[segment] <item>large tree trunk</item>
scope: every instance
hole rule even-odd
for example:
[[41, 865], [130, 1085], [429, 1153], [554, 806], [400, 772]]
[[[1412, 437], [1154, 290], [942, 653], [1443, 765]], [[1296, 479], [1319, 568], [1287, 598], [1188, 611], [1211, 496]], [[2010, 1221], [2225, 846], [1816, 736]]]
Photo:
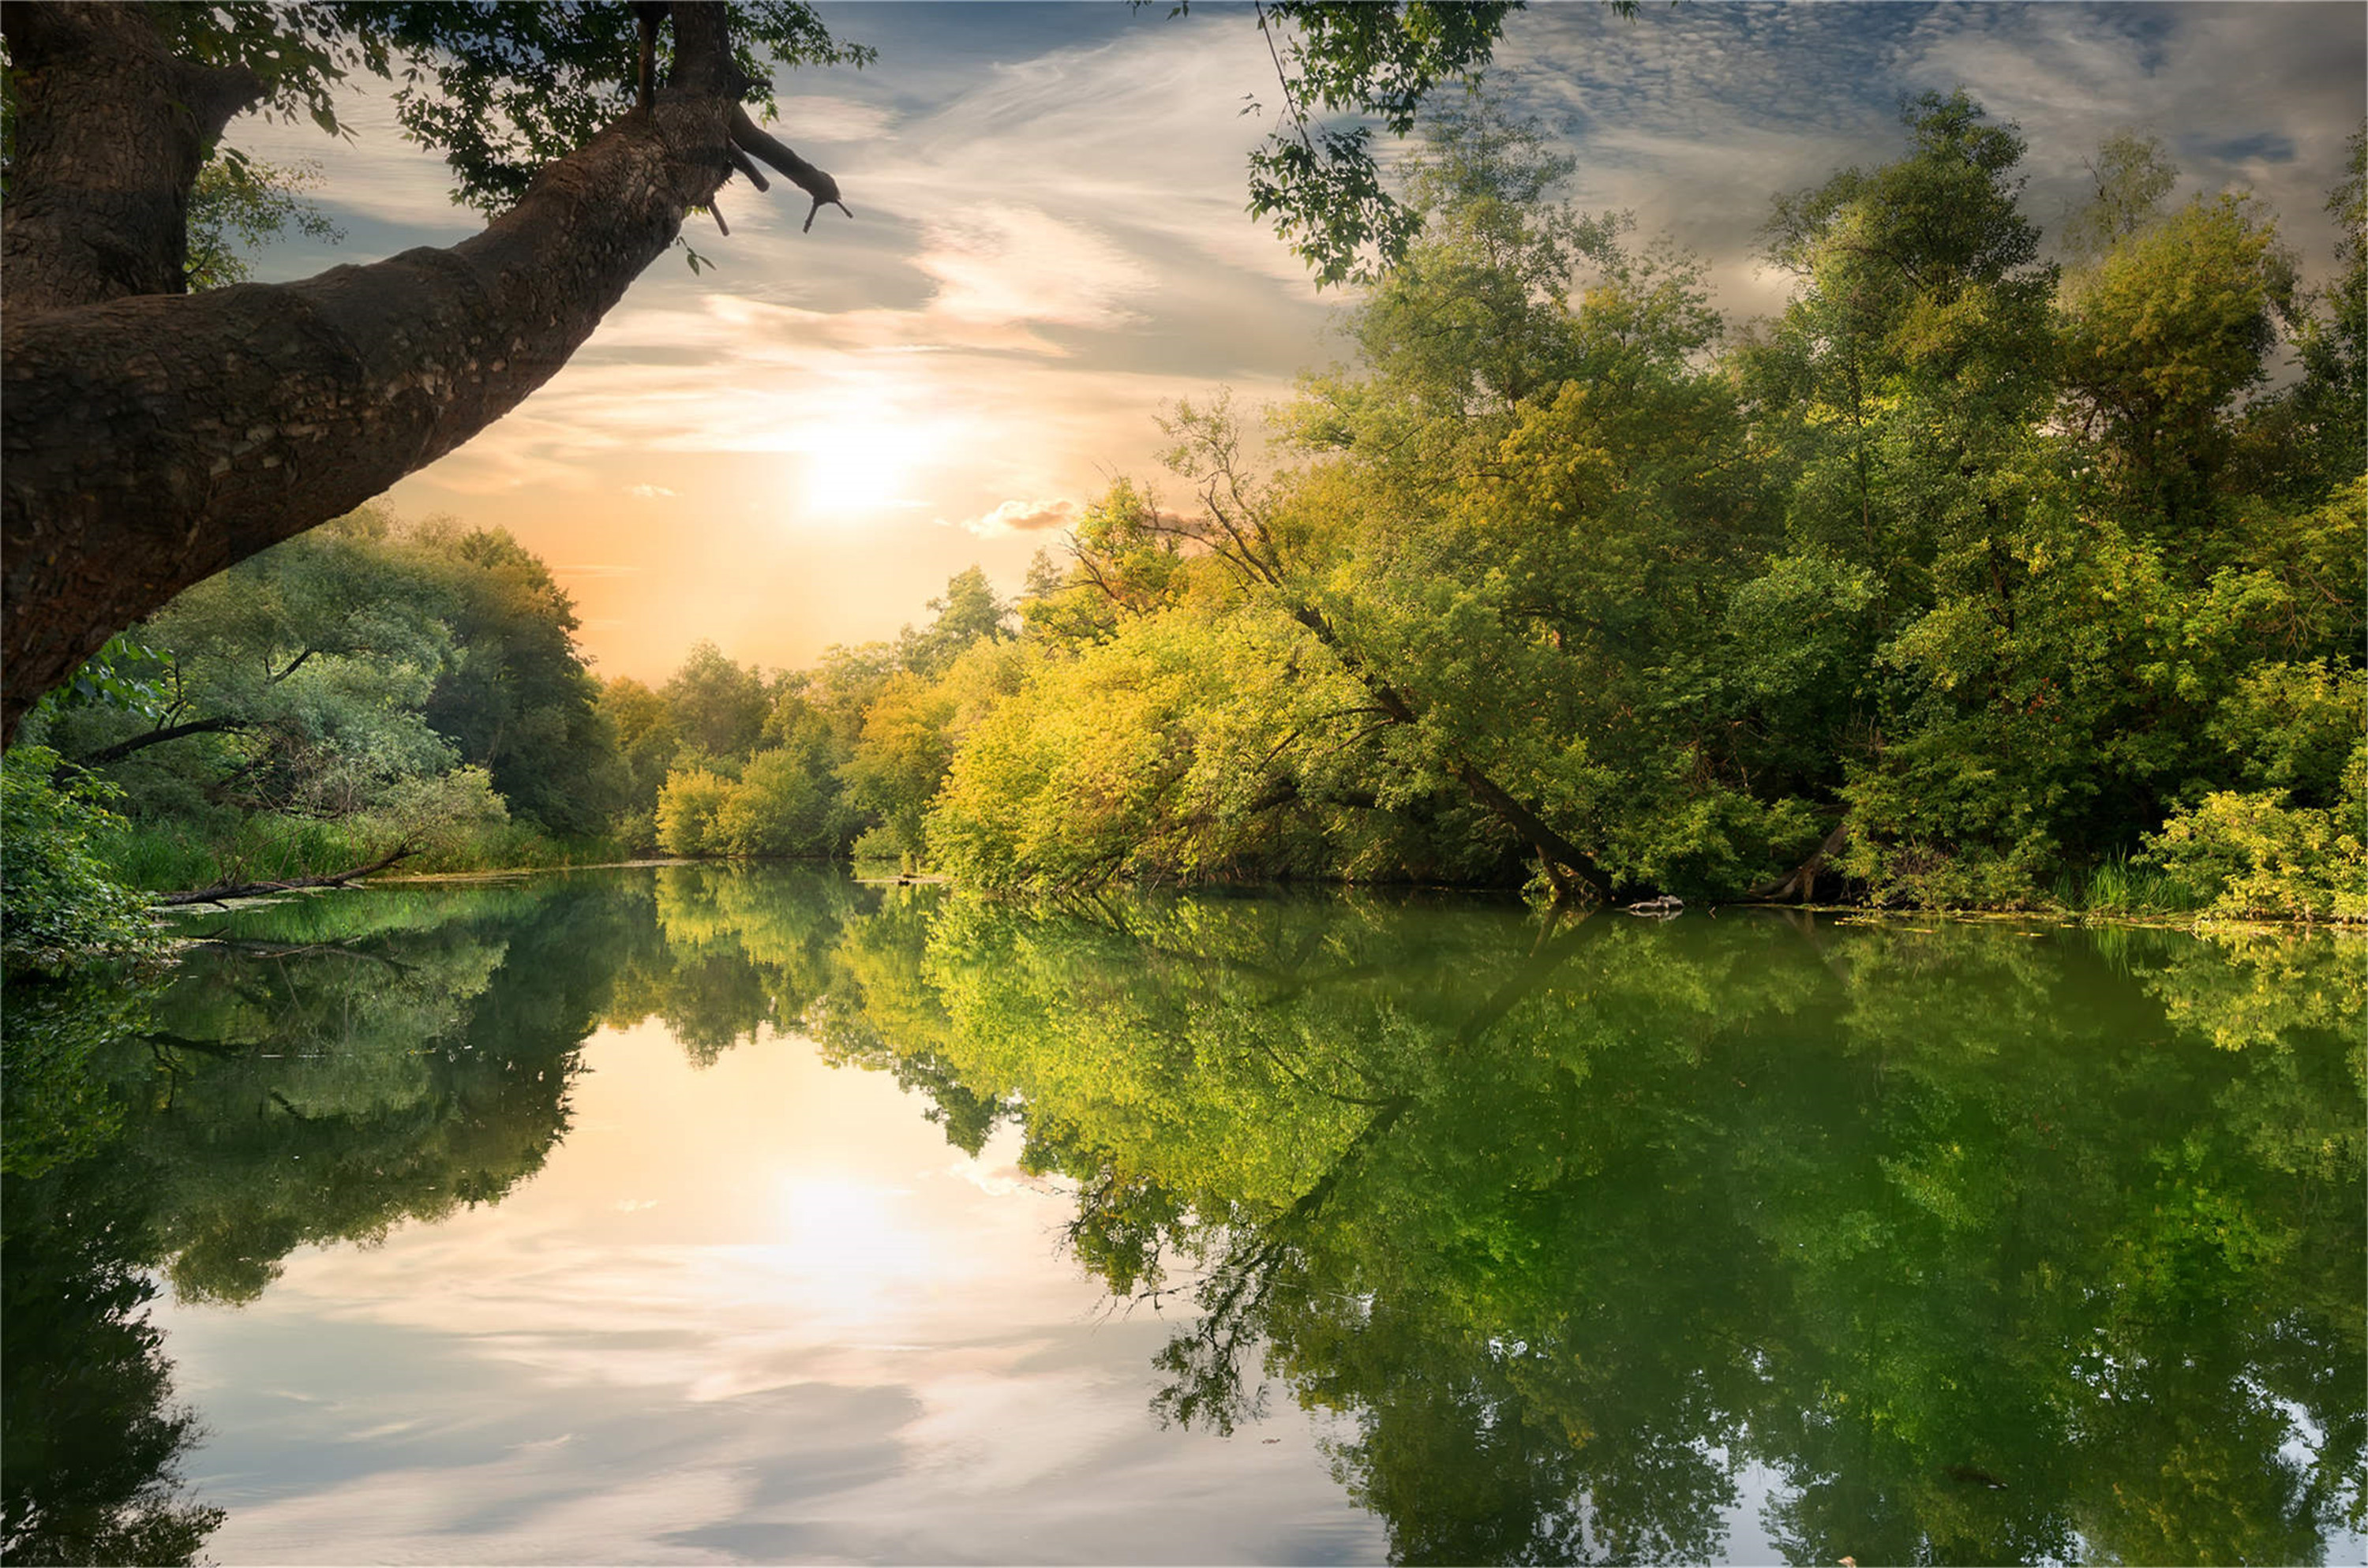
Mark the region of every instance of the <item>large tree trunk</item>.
[[5, 207], [0, 205], [0, 258], [9, 317], [142, 294], [183, 292], [189, 191], [208, 151], [230, 119], [262, 98], [265, 85], [249, 71], [194, 64], [167, 55], [139, 6], [32, 3], [17, 0], [0, 8], [14, 74], [16, 127]]
[[[673, 243], [683, 220], [755, 153], [822, 201], [837, 199], [836, 186], [747, 121], [721, 5], [677, 3], [674, 78], [647, 112], [637, 108], [540, 175], [525, 197], [481, 234], [449, 250], [416, 249], [368, 267], [342, 267], [298, 283], [178, 294], [182, 216], [195, 161], [125, 152], [111, 169], [93, 150], [184, 111], [205, 142], [252, 93], [252, 83], [216, 83], [205, 114], [168, 97], [171, 62], [131, 6], [11, 7], [7, 40], [18, 69], [43, 83], [124, 79], [125, 92], [83, 99], [62, 85], [26, 105], [17, 146], [73, 148], [50, 177], [12, 166], [0, 355], [0, 593], [6, 618], [0, 629], [0, 740], [12, 738], [22, 713], [113, 634], [196, 581], [359, 505], [473, 437], [556, 373], [643, 270]], [[50, 209], [69, 208], [76, 179], [127, 182], [126, 210], [171, 212], [170, 253], [143, 227], [144, 262], [105, 271], [89, 258], [113, 224], [17, 218], [18, 190], [28, 173], [51, 179]]]

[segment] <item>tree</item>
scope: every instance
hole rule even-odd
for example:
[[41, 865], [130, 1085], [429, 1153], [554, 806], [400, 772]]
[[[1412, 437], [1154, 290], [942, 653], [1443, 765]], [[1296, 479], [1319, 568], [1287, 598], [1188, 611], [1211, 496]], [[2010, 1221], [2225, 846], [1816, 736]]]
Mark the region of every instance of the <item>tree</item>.
[[746, 754], [757, 742], [770, 705], [764, 677], [755, 667], [738, 665], [709, 641], [699, 642], [661, 691], [682, 744], [712, 759], [735, 759]]
[[2226, 438], [2225, 414], [2233, 403], [2266, 379], [2281, 317], [2292, 312], [2294, 263], [2276, 244], [2273, 225], [2249, 200], [2226, 195], [2121, 229], [2091, 266], [2067, 281], [2063, 374], [2077, 415], [2122, 483], [2167, 528], [2204, 520], [2203, 493]]
[[459, 531], [429, 525], [413, 535], [429, 586], [438, 596], [454, 646], [424, 708], [427, 722], [457, 745], [464, 761], [488, 768], [495, 787], [515, 809], [554, 831], [587, 834], [599, 831], [628, 786], [615, 762], [615, 740], [598, 720], [595, 684], [574, 643], [577, 623], [571, 599], [542, 562], [501, 528]]
[[2148, 225], [2157, 214], [2160, 200], [2175, 186], [2179, 172], [2156, 137], [2140, 138], [2127, 133], [2110, 138], [2100, 148], [2098, 158], [2089, 165], [2095, 187], [2091, 199], [2068, 217], [2061, 238], [2069, 255], [2085, 261], [2105, 253], [2120, 239]]
[[[8, 59], [13, 142], [0, 240], [7, 294], [0, 542], [6, 545], [0, 736], [108, 637], [191, 583], [359, 504], [471, 438], [557, 371], [630, 284], [736, 171], [764, 189], [760, 163], [786, 176], [820, 207], [842, 202], [837, 182], [760, 128], [747, 110], [768, 102], [762, 49], [791, 63], [865, 61], [868, 51], [837, 43], [798, 0], [550, 7], [306, 0], [305, 4], [159, 7], [24, 1], [0, 10]], [[501, 214], [476, 238], [290, 284], [185, 292], [186, 215], [205, 157], [235, 115], [257, 103], [336, 129], [331, 85], [349, 69], [404, 78], [397, 108], [409, 133], [449, 153], [463, 199]], [[1281, 0], [1258, 14], [1275, 51], [1287, 122], [1253, 167], [1252, 210], [1272, 218], [1333, 280], [1404, 241], [1361, 126], [1314, 125], [1310, 113], [1372, 114], [1403, 135], [1433, 85], [1484, 65], [1508, 6]]]
[[392, 848], [491, 847], [484, 834], [511, 820], [557, 833], [600, 832], [626, 790], [630, 768], [595, 702], [595, 687], [573, 645], [574, 610], [541, 562], [499, 529], [462, 532], [446, 523], [403, 526], [370, 508], [289, 540], [185, 591], [139, 628], [151, 699], [142, 704], [45, 702], [22, 732], [120, 787], [133, 829], [115, 858], [149, 885], [189, 886], [332, 870]]
[[[554, 373], [635, 278], [735, 170], [757, 179], [760, 158], [824, 202], [838, 199], [836, 183], [757, 127], [744, 107], [764, 96], [723, 5], [675, 6], [668, 82], [537, 177], [485, 233], [448, 252], [419, 251], [292, 284], [184, 292], [185, 213], [205, 153], [235, 113], [264, 99], [328, 119], [326, 85], [345, 62], [382, 71], [455, 48], [463, 83], [502, 40], [476, 38], [476, 7], [294, 6], [281, 21], [262, 6], [167, 12], [105, 5], [9, 6], [4, 16], [15, 111], [6, 229], [6, 464], [0, 530], [6, 548], [4, 731], [113, 631], [231, 562], [347, 510], [474, 435]], [[567, 80], [538, 123], [531, 71], [518, 99], [530, 128], [517, 151], [534, 153], [600, 97], [583, 90], [586, 40], [575, 39]], [[766, 40], [801, 58], [840, 58], [798, 6], [747, 7]], [[610, 83], [629, 79], [623, 9], [586, 12], [612, 23]]]

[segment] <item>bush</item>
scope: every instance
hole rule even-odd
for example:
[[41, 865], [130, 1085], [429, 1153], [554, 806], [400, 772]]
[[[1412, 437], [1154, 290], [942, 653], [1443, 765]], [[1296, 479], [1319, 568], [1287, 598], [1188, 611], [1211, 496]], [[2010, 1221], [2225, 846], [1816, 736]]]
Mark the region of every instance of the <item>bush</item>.
[[1860, 834], [1834, 864], [1838, 873], [1865, 883], [1867, 903], [1876, 907], [1930, 909], [2021, 909], [2035, 906], [2057, 856], [2054, 846], [2042, 835], [2032, 835], [2004, 852], [1986, 846], [1953, 846], [1930, 839], [1890, 843], [1872, 834]]
[[120, 824], [105, 805], [114, 791], [85, 776], [62, 787], [55, 780], [56, 753], [27, 745], [0, 757], [0, 960], [7, 971], [58, 973], [100, 960], [143, 956], [160, 949], [162, 941], [141, 894], [108, 875], [97, 845]]
[[856, 839], [851, 849], [851, 858], [860, 863], [875, 866], [882, 862], [895, 864], [900, 870], [910, 869], [910, 858], [895, 830], [884, 825], [869, 828]]
[[[2149, 836], [2144, 860], [2187, 886], [2213, 915], [2368, 921], [2368, 847], [2362, 847], [2362, 795], [2355, 780], [2335, 811], [2288, 805], [2283, 791], [2210, 793], [2198, 804], [2171, 817], [2159, 834]], [[2368, 768], [2368, 747], [2363, 747], [2349, 771], [2355, 776]]]
[[710, 850], [740, 855], [787, 855], [814, 853], [830, 848], [827, 819], [831, 801], [821, 782], [791, 754], [782, 749], [757, 753], [746, 765], [740, 782], [717, 812]]
[[726, 848], [717, 830], [717, 820], [734, 790], [734, 782], [702, 767], [670, 775], [661, 791], [655, 815], [659, 846], [669, 855], [684, 857], [723, 853]]

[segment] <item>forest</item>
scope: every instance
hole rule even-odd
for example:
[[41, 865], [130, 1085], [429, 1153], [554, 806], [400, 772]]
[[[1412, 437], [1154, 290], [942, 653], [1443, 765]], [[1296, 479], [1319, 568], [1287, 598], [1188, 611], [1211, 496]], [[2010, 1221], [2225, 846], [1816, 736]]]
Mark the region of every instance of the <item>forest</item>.
[[846, 857], [998, 892], [1289, 880], [1523, 887], [1541, 901], [1757, 900], [2346, 920], [2368, 919], [2368, 574], [2361, 531], [2368, 502], [2368, 131], [2352, 138], [2335, 257], [2296, 256], [2260, 202], [2238, 190], [2169, 201], [2179, 173], [2159, 141], [2123, 135], [2095, 151], [2091, 198], [2046, 233], [2021, 200], [2023, 138], [1962, 93], [1905, 102], [1897, 158], [1772, 199], [1761, 254], [1791, 284], [1777, 316], [1726, 322], [1697, 258], [1556, 198], [1570, 165], [1484, 97], [1445, 111], [1400, 174], [1414, 241], [1344, 314], [1352, 363], [1307, 375], [1288, 404], [1242, 411], [1222, 394], [1168, 410], [1167, 473], [1113, 482], [1009, 602], [973, 567], [895, 640], [833, 649], [809, 670], [758, 670], [703, 643], [657, 686], [592, 670], [551, 569], [495, 525], [355, 512], [199, 583], [112, 643], [26, 720], [5, 766], [12, 968], [124, 933], [145, 892], [337, 872], [394, 856], [411, 871], [674, 857]]

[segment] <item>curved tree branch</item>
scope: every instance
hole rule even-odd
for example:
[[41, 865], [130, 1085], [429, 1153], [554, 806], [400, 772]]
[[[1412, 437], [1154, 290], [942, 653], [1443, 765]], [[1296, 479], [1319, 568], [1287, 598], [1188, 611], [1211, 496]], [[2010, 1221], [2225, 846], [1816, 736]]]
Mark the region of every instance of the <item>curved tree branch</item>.
[[[539, 175], [523, 199], [480, 234], [448, 250], [423, 248], [285, 285], [243, 285], [191, 296], [147, 292], [41, 310], [19, 309], [18, 282], [42, 248], [11, 237], [5, 281], [12, 306], [0, 328], [0, 591], [6, 615], [0, 631], [0, 738], [12, 736], [20, 715], [110, 635], [202, 577], [357, 506], [472, 437], [557, 372], [642, 271], [674, 242], [689, 210], [708, 205], [733, 171], [735, 143], [784, 171], [820, 205], [838, 202], [837, 182], [753, 126], [739, 104], [746, 81], [733, 62], [723, 6], [677, 1], [673, 78], [647, 111], [636, 108]], [[103, 53], [133, 48], [124, 28], [85, 28], [78, 46]], [[70, 120], [76, 106], [60, 99], [47, 112]]]
[[376, 861], [326, 875], [285, 880], [220, 884], [210, 888], [158, 894], [150, 901], [154, 907], [172, 907], [200, 903], [220, 903], [234, 898], [253, 897], [273, 892], [342, 886], [357, 879], [382, 869], [418, 852], [408, 842]]
[[86, 768], [104, 766], [152, 746], [193, 734], [222, 733], [243, 733], [254, 728], [248, 722], [233, 717], [220, 716], [154, 728], [106, 746], [84, 757], [71, 759], [71, 766]]
[[[830, 175], [809, 163], [754, 123], [744, 108], [734, 108], [729, 128], [732, 143], [739, 153], [751, 154], [780, 171], [811, 197], [812, 204], [803, 230], [810, 232], [814, 219], [824, 205], [833, 205], [851, 218], [853, 214], [841, 199], [838, 187]], [[736, 165], [745, 168], [759, 190], [768, 188], [744, 156], [736, 156]]]

